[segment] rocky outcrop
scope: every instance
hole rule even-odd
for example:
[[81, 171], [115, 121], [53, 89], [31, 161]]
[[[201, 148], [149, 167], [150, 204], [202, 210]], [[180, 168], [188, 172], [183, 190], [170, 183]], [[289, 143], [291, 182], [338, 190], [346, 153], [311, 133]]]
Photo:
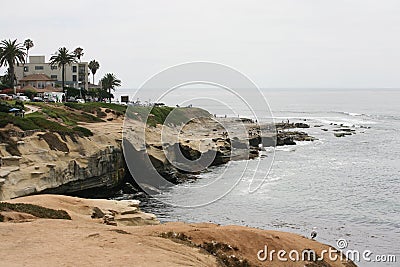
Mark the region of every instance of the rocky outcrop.
[[[89, 222], [114, 226], [132, 226], [155, 225], [160, 223], [155, 215], [142, 212], [139, 207], [141, 201], [135, 200], [122, 200], [122, 201], [98, 199], [86, 199], [74, 197], [58, 195], [38, 195], [32, 196], [23, 197], [9, 201], [12, 204], [19, 204], [28, 205], [32, 204], [45, 209], [47, 208], [66, 211], [69, 219]], [[24, 222], [27, 218], [31, 220], [38, 219], [37, 215], [30, 218], [22, 217], [21, 221], [16, 216], [14, 222]]]
[[295, 141], [294, 140], [293, 136], [288, 136], [284, 134], [278, 134], [277, 137], [277, 146], [292, 145], [296, 145]]
[[341, 128], [339, 129], [334, 129], [333, 132], [334, 130], [334, 135], [337, 137], [342, 137], [349, 136], [357, 133], [355, 131], [354, 129], [346, 128]]
[[294, 126], [296, 128], [310, 128], [310, 126], [308, 124], [304, 123], [295, 123]]
[[[2, 165], [0, 169], [0, 200], [13, 198], [40, 193], [51, 193], [75, 195], [99, 197], [112, 195], [124, 181], [125, 167], [121, 145], [112, 138], [107, 138], [107, 144], [98, 143], [98, 140], [77, 136], [61, 136], [55, 133], [43, 132], [36, 132], [29, 135], [10, 135], [11, 141], [0, 146], [0, 153]], [[21, 156], [10, 155], [9, 150], [6, 149], [9, 144], [14, 142], [18, 144], [18, 150]], [[100, 137], [104, 143], [104, 137]]]
[[296, 141], [314, 141], [317, 139], [313, 137], [304, 132], [296, 131], [285, 131], [279, 130], [277, 134], [269, 136], [257, 137], [250, 139], [251, 144], [257, 144], [260, 140], [264, 147], [282, 146], [289, 145], [296, 145]]
[[[272, 125], [265, 125], [264, 136], [261, 132], [261, 126], [248, 120], [242, 121], [228, 118], [224, 123], [228, 126], [229, 132], [217, 122], [209, 118], [204, 118], [190, 122], [181, 129], [178, 139], [172, 139], [170, 144], [162, 144], [160, 125], [146, 128], [146, 140], [143, 146], [143, 140], [135, 144], [123, 146], [126, 155], [133, 155], [134, 160], [133, 167], [136, 171], [136, 179], [132, 177], [127, 167], [122, 150], [122, 121], [83, 124], [95, 135], [88, 137], [36, 131], [25, 134], [15, 130], [8, 133], [2, 132], [1, 137], [0, 154], [3, 159], [3, 166], [0, 170], [0, 199], [14, 198], [32, 194], [45, 193], [65, 194], [86, 197], [106, 197], [114, 195], [127, 181], [140, 190], [136, 183], [137, 177], [148, 177], [150, 172], [156, 172], [166, 179], [149, 190], [157, 191], [157, 186], [168, 186], [169, 182], [174, 184], [181, 183], [194, 178], [196, 174], [210, 166], [215, 166], [227, 163], [231, 160], [246, 160], [258, 157], [259, 153], [259, 145], [268, 146], [296, 145], [296, 141], [313, 141], [314, 138], [303, 132], [285, 130], [294, 127], [307, 128], [303, 123], [291, 123], [277, 124], [277, 132]], [[130, 129], [135, 135], [135, 130], [145, 126], [142, 121], [134, 121]], [[205, 165], [197, 160], [201, 157], [207, 159]], [[168, 132], [172, 133], [175, 128], [166, 126]], [[133, 141], [139, 139], [134, 135]], [[242, 128], [237, 125], [243, 122]], [[145, 185], [149, 183], [142, 181]]]
[[94, 197], [99, 196], [107, 196], [119, 187], [124, 182], [125, 169], [122, 151], [120, 147], [109, 146], [109, 147], [85, 158], [86, 164], [81, 164], [76, 160], [71, 160], [65, 170], [50, 166], [48, 175], [42, 177], [42, 181], [49, 185], [49, 188], [40, 192], [43, 193], [69, 194]]
[[277, 130], [287, 129], [300, 128], [310, 128], [310, 125], [302, 122], [290, 123], [289, 121], [287, 122], [276, 123], [275, 126]]
[[[156, 145], [147, 145], [147, 151], [137, 151], [134, 146], [127, 141], [124, 146], [125, 154], [129, 154], [134, 160], [133, 168], [135, 168], [134, 172], [139, 178], [149, 176], [149, 173], [155, 170], [169, 182], [175, 184], [184, 182], [191, 179], [195, 179], [194, 175], [199, 174], [199, 170], [203, 170], [210, 166], [216, 166], [225, 164], [231, 160], [246, 160], [254, 158], [258, 156], [258, 149], [254, 147], [249, 148], [249, 144], [242, 143], [236, 139], [233, 147], [230, 139], [217, 138], [213, 140], [217, 147], [203, 151], [198, 150], [191, 146], [184, 143], [177, 143], [173, 145], [168, 145], [164, 147]], [[126, 180], [137, 187], [136, 180], [128, 171]], [[161, 186], [165, 186], [168, 184], [157, 184], [156, 187]], [[201, 162], [196, 161], [201, 157]], [[207, 163], [204, 167], [202, 162]], [[149, 161], [145, 160], [148, 156]]]

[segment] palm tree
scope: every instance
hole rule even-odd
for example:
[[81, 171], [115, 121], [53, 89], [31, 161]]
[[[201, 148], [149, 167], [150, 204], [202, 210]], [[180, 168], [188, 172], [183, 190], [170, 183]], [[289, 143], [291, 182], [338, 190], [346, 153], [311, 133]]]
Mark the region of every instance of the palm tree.
[[100, 66], [98, 62], [95, 60], [93, 60], [89, 62], [88, 67], [91, 71], [93, 76], [93, 84], [95, 84], [95, 82], [94, 77], [96, 73]]
[[24, 63], [25, 61], [25, 57], [26, 53], [24, 52], [24, 48], [22, 44], [17, 42], [16, 38], [14, 41], [9, 40], [5, 40], [1, 41], [0, 46], [0, 66], [8, 66], [10, 77], [10, 84], [14, 91], [14, 94], [16, 94], [16, 91], [14, 87], [15, 74], [14, 69], [14, 65], [17, 63]]
[[83, 49], [79, 47], [77, 48], [73, 51], [73, 52], [76, 58], [80, 61], [81, 61], [81, 57], [84, 55], [83, 50]]
[[34, 47], [34, 44], [32, 40], [31, 39], [27, 39], [23, 42], [25, 43], [23, 44], [26, 50], [26, 61], [24, 62], [28, 62], [28, 58], [29, 50], [30, 48]]
[[102, 87], [104, 90], [108, 90], [109, 98], [109, 103], [111, 103], [111, 90], [114, 90], [115, 92], [115, 87], [117, 87], [121, 86], [121, 80], [117, 79], [115, 75], [111, 73], [107, 73], [101, 80]]
[[56, 65], [62, 69], [62, 86], [64, 94], [66, 92], [65, 87], [65, 67], [66, 65], [70, 65], [77, 62], [75, 55], [71, 53], [64, 47], [60, 48], [59, 48], [55, 55], [53, 55], [50, 59], [50, 64], [52, 65]]

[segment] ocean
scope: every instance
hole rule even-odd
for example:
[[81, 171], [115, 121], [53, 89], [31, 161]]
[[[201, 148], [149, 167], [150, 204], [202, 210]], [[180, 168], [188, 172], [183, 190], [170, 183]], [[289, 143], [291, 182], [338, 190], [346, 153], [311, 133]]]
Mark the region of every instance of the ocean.
[[[274, 151], [263, 152], [263, 156], [258, 160], [229, 162], [226, 166], [214, 167], [199, 175], [199, 179], [195, 183], [177, 185], [161, 196], [159, 200], [151, 199], [144, 200], [142, 209], [157, 215], [161, 221], [210, 222], [226, 225], [233, 224], [298, 233], [308, 237], [313, 227], [317, 227], [317, 240], [338, 247], [337, 240], [345, 241], [347, 245], [344, 251], [351, 249], [360, 251], [369, 250], [375, 255], [395, 255], [400, 262], [400, 104], [400, 90], [378, 89], [261, 89], [270, 107], [270, 112], [275, 121], [305, 121], [312, 126], [304, 131], [319, 139], [313, 142], [301, 142], [294, 146], [277, 147]], [[196, 102], [195, 90], [187, 93], [180, 92], [162, 101], [169, 105], [185, 105], [189, 103], [195, 106], [200, 106], [219, 116], [253, 116], [238, 100], [226, 98], [220, 91], [208, 88], [196, 91], [203, 100]], [[206, 200], [211, 191], [201, 189], [199, 194], [193, 195], [187, 189], [193, 186], [201, 187], [213, 183], [213, 191], [226, 191], [224, 179], [229, 179], [243, 172], [235, 187], [220, 199], [209, 204], [194, 208], [189, 208], [167, 205], [160, 201], [176, 203], [193, 203], [187, 199]], [[356, 134], [339, 138], [334, 136], [333, 130], [338, 126], [332, 124], [348, 126], [356, 130]], [[249, 189], [254, 174], [260, 177], [267, 177], [259, 189], [252, 193]], [[394, 263], [367, 262], [363, 259], [355, 263], [360, 266], [399, 266]], [[115, 95], [131, 95], [131, 99], [135, 99], [133, 90], [121, 90]], [[140, 99], [155, 101], [153, 93], [149, 93], [148, 99], [140, 94]], [[267, 109], [267, 106], [252, 106], [253, 111]], [[257, 117], [261, 122], [269, 118]], [[234, 106], [235, 112], [228, 108]], [[215, 183], [222, 175], [224, 178]]]

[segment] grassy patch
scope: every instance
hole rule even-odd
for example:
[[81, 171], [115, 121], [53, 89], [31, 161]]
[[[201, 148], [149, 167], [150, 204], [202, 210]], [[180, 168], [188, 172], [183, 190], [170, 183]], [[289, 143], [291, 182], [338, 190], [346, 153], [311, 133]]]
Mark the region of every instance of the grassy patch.
[[31, 121], [24, 118], [18, 117], [15, 116], [7, 113], [4, 113], [0, 112], [0, 128], [2, 128], [6, 126], [8, 124], [12, 124], [22, 129], [23, 130], [31, 130], [38, 129], [36, 125]]
[[7, 112], [14, 107], [14, 105], [13, 104], [9, 102], [1, 101], [0, 104], [0, 112], [8, 113]]
[[[146, 107], [136, 106], [134, 107], [130, 107], [128, 110], [127, 116], [133, 119], [139, 119], [142, 121], [146, 121], [148, 125], [153, 126], [160, 124], [180, 125], [187, 122], [192, 118], [197, 117], [209, 117], [210, 115], [207, 111], [197, 108], [175, 108], [166, 106], [158, 107]], [[168, 121], [166, 121], [168, 117]]]
[[[63, 210], [56, 210], [43, 207], [37, 205], [20, 203], [16, 203], [16, 204], [4, 202], [0, 202], [0, 211], [12, 211], [30, 214], [34, 216], [39, 218], [54, 219], [62, 219], [71, 220], [71, 218], [67, 212]], [[3, 219], [4, 221], [4, 216]]]
[[86, 128], [78, 126], [77, 126], [73, 128], [73, 131], [79, 133], [80, 133], [84, 136], [88, 137], [93, 136], [93, 132], [90, 130]]
[[[37, 106], [41, 107], [43, 113], [49, 117], [57, 120], [61, 119], [63, 123], [69, 126], [75, 126], [79, 122], [85, 122], [89, 123], [98, 122], [104, 121], [93, 115], [96, 110], [87, 109], [87, 110], [83, 109], [69, 110], [64, 108], [63, 104], [58, 104], [36, 103], [36, 107]], [[65, 103], [65, 106], [69, 107], [72, 104], [78, 104], [76, 103]], [[83, 103], [78, 105], [84, 105]]]
[[77, 122], [85, 122], [89, 123], [100, 122], [104, 122], [103, 120], [91, 114], [84, 112], [83, 111], [80, 115], [82, 116], [77, 116], [76, 119]]
[[106, 116], [108, 115], [104, 112], [100, 110], [100, 111], [97, 112], [97, 117], [102, 118], [108, 117]]
[[78, 103], [65, 103], [65, 106], [77, 110], [81, 110], [90, 113], [94, 114], [101, 110], [101, 108], [103, 108], [115, 111], [115, 112], [119, 112], [124, 113], [126, 110], [126, 106], [111, 103], [95, 102], [89, 102], [84, 104]]
[[56, 122], [52, 121], [49, 120], [41, 116], [34, 116], [27, 118], [27, 119], [32, 121], [37, 127], [37, 129], [46, 130], [53, 131], [51, 132], [68, 133], [72, 133], [72, 130], [69, 128]]
[[84, 122], [88, 123], [99, 122], [104, 122], [101, 119], [91, 114], [81, 111], [71, 112], [63, 108], [62, 104], [58, 104], [32, 103], [41, 108], [41, 111], [35, 112], [27, 115], [23, 118], [6, 113], [0, 112], [0, 128], [4, 127], [8, 124], [12, 124], [24, 131], [33, 130], [38, 130], [56, 132], [65, 135], [77, 134], [81, 136], [92, 136], [93, 134], [91, 131], [85, 128], [77, 126], [78, 122]]

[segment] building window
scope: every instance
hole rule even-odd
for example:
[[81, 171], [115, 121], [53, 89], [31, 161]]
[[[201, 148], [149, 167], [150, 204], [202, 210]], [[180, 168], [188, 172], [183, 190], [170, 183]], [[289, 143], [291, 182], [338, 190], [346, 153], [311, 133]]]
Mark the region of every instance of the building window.
[[35, 70], [42, 70], [45, 68], [42, 66], [35, 66]]
[[85, 74], [85, 69], [86, 69], [84, 65], [82, 66], [81, 64], [79, 67], [79, 74]]
[[29, 67], [28, 66], [24, 66], [24, 72], [29, 72]]
[[57, 66], [53, 65], [51, 65], [51, 70], [57, 70]]
[[38, 82], [37, 85], [38, 87], [36, 88], [40, 89], [44, 89], [45, 87], [45, 83], [43, 82]]
[[77, 75], [73, 75], [72, 78], [73, 82], [76, 82], [77, 80]]
[[72, 66], [72, 72], [75, 73], [77, 72], [77, 66]]
[[56, 75], [51, 75], [51, 79], [56, 80], [58, 79], [58, 76]]

